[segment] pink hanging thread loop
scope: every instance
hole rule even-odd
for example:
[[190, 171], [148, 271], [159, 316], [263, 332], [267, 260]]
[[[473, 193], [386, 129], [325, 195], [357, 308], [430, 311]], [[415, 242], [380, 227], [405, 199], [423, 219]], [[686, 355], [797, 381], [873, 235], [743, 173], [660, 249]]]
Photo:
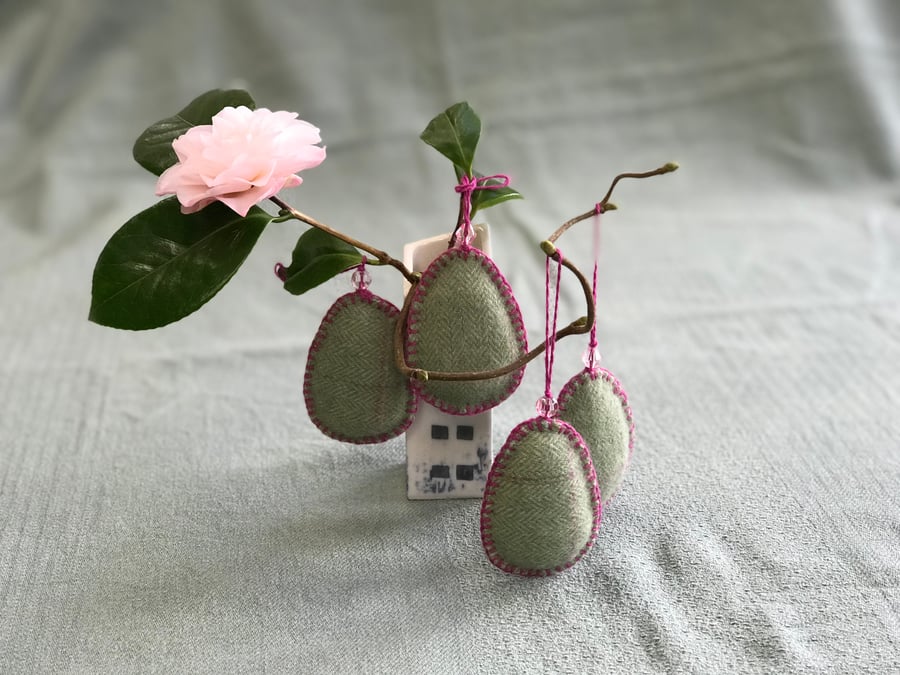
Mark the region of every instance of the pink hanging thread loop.
[[[545, 345], [545, 388], [543, 397], [537, 401], [536, 409], [539, 415], [548, 419], [555, 417], [558, 411], [558, 404], [552, 393], [552, 375], [555, 357], [557, 322], [560, 294], [560, 282], [563, 256], [561, 251], [557, 249], [555, 255], [547, 257], [545, 265]], [[552, 270], [551, 257], [556, 265], [555, 282], [552, 281]], [[553, 289], [553, 300], [551, 304], [551, 285]]]
[[592, 283], [592, 300], [595, 312], [595, 319], [590, 332], [588, 346], [584, 355], [584, 362], [586, 366], [590, 371], [595, 372], [599, 366], [601, 358], [598, 347], [597, 332], [597, 296], [598, 274], [599, 251], [600, 245], [600, 214], [603, 212], [602, 205], [598, 203], [595, 208], [596, 212], [594, 219], [593, 242], [593, 249], [594, 261]]
[[[465, 175], [461, 176], [459, 184], [455, 186], [455, 191], [460, 195], [462, 220], [454, 239], [454, 244], [461, 247], [468, 247], [474, 237], [474, 232], [471, 221], [472, 194], [477, 190], [494, 190], [509, 187], [510, 177], [504, 174], [494, 174], [496, 175], [478, 177]], [[489, 181], [498, 181], [489, 185]]]

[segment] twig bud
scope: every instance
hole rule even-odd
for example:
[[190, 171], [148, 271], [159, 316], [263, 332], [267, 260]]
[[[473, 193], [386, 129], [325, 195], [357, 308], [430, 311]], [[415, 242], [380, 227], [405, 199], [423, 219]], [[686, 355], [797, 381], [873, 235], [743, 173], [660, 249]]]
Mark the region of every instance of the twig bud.
[[540, 243], [541, 250], [549, 257], [556, 255], [557, 250], [556, 246], [549, 240], [545, 240]]

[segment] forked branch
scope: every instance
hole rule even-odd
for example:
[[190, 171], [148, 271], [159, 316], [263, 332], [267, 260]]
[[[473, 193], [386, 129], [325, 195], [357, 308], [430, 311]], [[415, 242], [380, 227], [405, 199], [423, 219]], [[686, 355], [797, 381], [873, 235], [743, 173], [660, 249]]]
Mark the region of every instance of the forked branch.
[[[374, 257], [380, 264], [389, 265], [397, 269], [411, 284], [396, 324], [394, 339], [394, 356], [396, 365], [403, 375], [421, 380], [454, 381], [473, 381], [497, 378], [519, 370], [543, 353], [547, 346], [545, 341], [513, 362], [493, 370], [463, 372], [433, 371], [412, 367], [406, 362], [404, 345], [406, 337], [405, 330], [415, 288], [421, 278], [421, 274], [410, 270], [401, 262], [387, 253], [337, 231], [292, 207], [277, 197], [270, 197], [271, 201], [278, 205], [284, 215], [306, 223], [332, 235]], [[673, 172], [678, 169], [678, 163], [670, 162], [654, 170], [640, 173], [621, 173], [614, 178], [604, 197], [591, 209], [565, 222], [540, 245], [546, 255], [558, 261], [559, 255], [554, 242], [575, 224], [599, 214], [617, 208], [609, 201], [618, 182], [626, 178], [641, 179]], [[567, 259], [563, 258], [561, 263], [577, 277], [584, 294], [587, 313], [556, 332], [556, 341], [572, 335], [589, 333], [595, 322], [595, 307], [590, 283], [583, 273]]]
[[637, 173], [631, 172], [618, 174], [613, 180], [605, 196], [591, 209], [563, 223], [547, 240], [552, 243], [556, 242], [558, 238], [574, 225], [582, 221], [610, 210], [615, 210], [617, 207], [609, 201], [616, 186], [620, 180], [627, 178], [641, 179], [673, 172], [680, 168], [676, 162], [669, 162], [664, 165], [651, 171]]

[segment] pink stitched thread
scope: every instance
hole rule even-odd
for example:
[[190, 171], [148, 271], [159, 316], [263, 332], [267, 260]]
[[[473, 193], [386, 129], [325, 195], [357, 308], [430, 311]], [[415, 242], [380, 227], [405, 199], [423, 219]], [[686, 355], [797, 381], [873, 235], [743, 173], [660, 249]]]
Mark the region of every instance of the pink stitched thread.
[[536, 408], [539, 415], [546, 418], [554, 418], [558, 411], [558, 405], [552, 394], [552, 375], [555, 356], [557, 321], [559, 304], [562, 261], [562, 252], [558, 249], [553, 257], [557, 263], [553, 307], [551, 314], [551, 281], [551, 256], [547, 256], [545, 264], [545, 356], [545, 386], [544, 395], [537, 401]]
[[[494, 174], [496, 175], [479, 177], [464, 175], [460, 178], [459, 184], [455, 186], [455, 191], [460, 194], [462, 215], [462, 224], [454, 239], [454, 245], [463, 248], [468, 248], [474, 236], [471, 220], [471, 208], [472, 196], [475, 190], [494, 190], [509, 187], [510, 178], [504, 174]], [[487, 184], [492, 180], [499, 181], [493, 184]]]
[[[490, 563], [502, 571], [525, 577], [546, 577], [569, 569], [580, 560], [595, 543], [602, 519], [603, 507], [590, 452], [579, 433], [569, 424], [558, 419], [546, 420], [531, 418], [515, 427], [494, 461], [486, 483], [481, 507], [479, 527], [483, 546]], [[518, 567], [505, 561], [497, 550], [493, 539], [492, 522], [497, 481], [503, 474], [510, 455], [518, 449], [516, 444], [531, 432], [552, 430], [565, 436], [577, 448], [582, 467], [587, 473], [587, 478], [591, 491], [591, 500], [594, 507], [594, 516], [588, 541], [571, 559], [561, 565], [550, 568], [535, 569]]]
[[336, 440], [354, 444], [368, 444], [384, 442], [396, 437], [408, 429], [414, 420], [418, 405], [418, 400], [412, 382], [406, 383], [407, 400], [406, 417], [395, 427], [388, 431], [360, 437], [348, 436], [330, 428], [321, 418], [316, 408], [312, 390], [311, 379], [316, 368], [316, 356], [322, 347], [325, 337], [337, 314], [346, 306], [361, 303], [373, 305], [391, 318], [399, 317], [400, 310], [388, 301], [365, 290], [345, 294], [336, 300], [323, 319], [309, 349], [304, 375], [303, 390], [304, 400], [310, 419], [323, 434]]
[[[610, 371], [598, 366], [594, 371], [587, 368], [569, 380], [560, 393], [558, 401], [562, 415], [565, 416], [565, 410], [578, 387], [590, 381], [602, 380], [608, 384], [612, 392], [620, 400], [629, 435], [628, 446], [628, 456], [622, 470], [623, 474], [629, 468], [635, 445], [635, 427], [633, 411], [629, 404], [628, 397], [619, 380]], [[604, 507], [610, 503], [616, 493], [606, 495], [602, 495]]]
[[595, 319], [590, 332], [589, 343], [584, 355], [583, 360], [587, 368], [592, 371], [595, 371], [599, 365], [601, 358], [598, 348], [597, 333], [597, 289], [599, 254], [600, 244], [600, 213], [602, 213], [601, 204], [598, 203], [595, 208], [596, 214], [594, 218], [593, 239], [593, 249], [594, 261], [592, 283], [592, 298], [595, 314]]
[[[517, 342], [521, 355], [528, 351], [527, 333], [519, 306], [510, 286], [491, 259], [480, 250], [468, 248], [455, 248], [447, 250], [429, 264], [415, 289], [408, 318], [407, 331], [408, 336], [418, 333], [422, 310], [422, 300], [428, 290], [439, 275], [440, 271], [454, 260], [461, 259], [466, 261], [475, 260], [487, 271], [500, 290], [513, 323]], [[488, 400], [478, 405], [460, 408], [447, 403], [428, 390], [424, 383], [416, 381], [417, 394], [426, 402], [444, 412], [455, 415], [474, 415], [490, 409], [500, 404], [515, 392], [522, 380], [525, 371], [524, 367], [506, 376], [509, 380], [509, 385], [497, 398]], [[426, 367], [419, 361], [417, 340], [412, 340], [408, 337], [405, 344], [405, 351], [408, 364], [413, 367]]]

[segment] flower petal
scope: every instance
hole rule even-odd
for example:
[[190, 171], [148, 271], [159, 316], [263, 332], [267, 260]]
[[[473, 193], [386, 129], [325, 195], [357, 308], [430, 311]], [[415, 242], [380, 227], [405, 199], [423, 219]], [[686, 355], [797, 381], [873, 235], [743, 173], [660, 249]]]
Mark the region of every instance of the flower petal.
[[212, 124], [193, 127], [173, 142], [173, 148], [180, 162], [165, 171], [157, 181], [157, 195], [175, 194], [184, 208], [192, 212], [216, 200], [221, 201], [241, 215], [246, 215], [250, 207], [288, 187], [299, 185], [303, 180], [295, 173], [319, 165], [326, 157], [325, 148], [315, 145], [321, 141], [318, 127], [297, 118], [297, 114], [285, 111], [273, 112], [265, 108], [251, 110], [244, 106], [224, 108], [212, 118]]

